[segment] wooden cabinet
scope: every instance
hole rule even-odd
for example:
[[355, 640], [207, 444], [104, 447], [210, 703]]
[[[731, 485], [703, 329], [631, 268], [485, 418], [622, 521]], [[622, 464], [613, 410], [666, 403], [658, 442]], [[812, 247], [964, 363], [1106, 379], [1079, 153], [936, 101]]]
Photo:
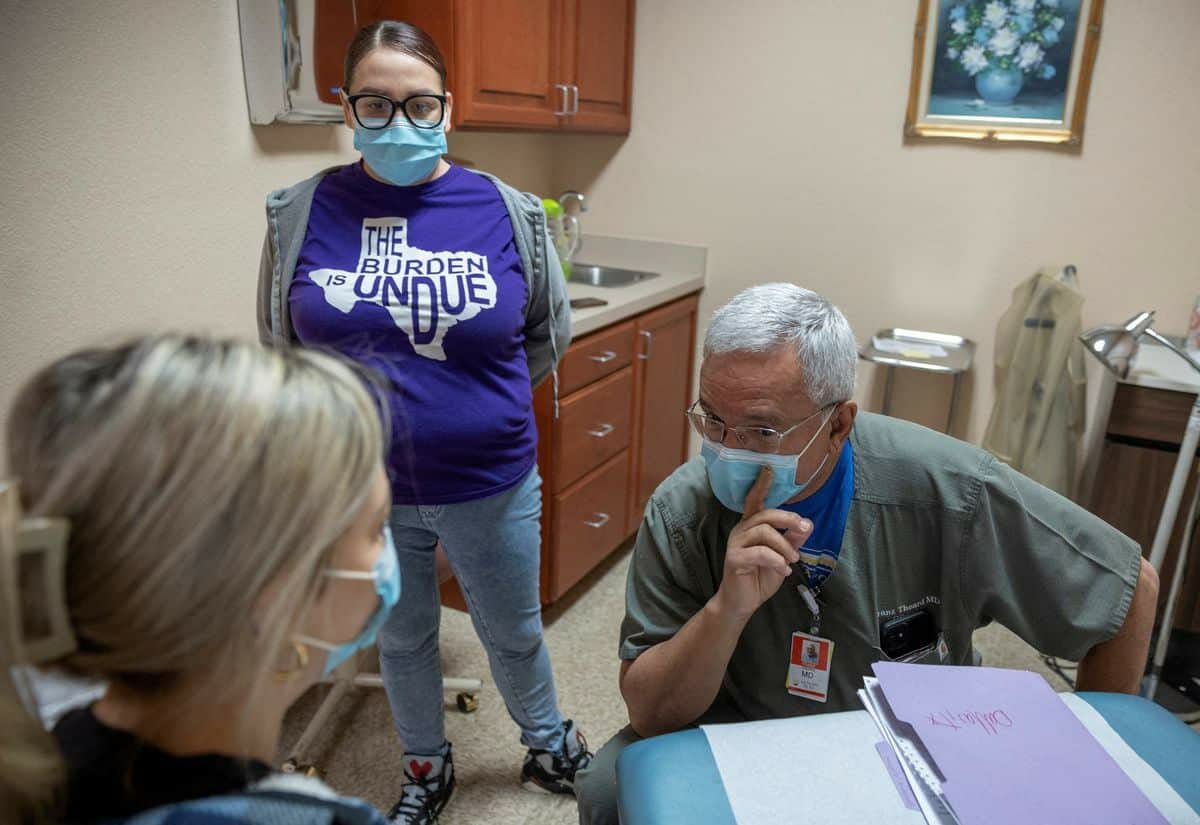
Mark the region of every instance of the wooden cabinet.
[[689, 296], [576, 340], [561, 360], [559, 418], [554, 418], [552, 388], [547, 381], [534, 394], [539, 435], [539, 468], [543, 477], [542, 599], [546, 604], [557, 600], [638, 529], [646, 502], [656, 486], [687, 458], [686, 408], [690, 402], [698, 297]]
[[456, 0], [453, 5], [455, 62], [450, 66], [449, 84], [454, 96], [453, 122], [456, 127], [499, 126], [553, 129], [559, 126], [564, 93], [555, 85], [563, 83], [558, 56], [553, 46], [562, 28], [562, 0]]
[[333, 89], [340, 85], [344, 50], [357, 27], [383, 18], [408, 21], [427, 31], [439, 45], [447, 64], [449, 89], [455, 99], [452, 117], [454, 128], [628, 133], [630, 126], [635, 0], [357, 0], [353, 17], [343, 2], [318, 0], [315, 63], [318, 85], [329, 102], [338, 102]]
[[563, 121], [563, 129], [577, 131], [628, 133], [630, 126], [630, 103], [632, 95], [632, 67], [635, 0], [562, 0], [563, 12], [560, 45], [560, 63], [570, 96], [568, 102], [571, 113]]
[[639, 401], [634, 411], [633, 446], [639, 458], [632, 470], [629, 487], [628, 533], [636, 531], [649, 498], [658, 484], [680, 465], [680, 456], [687, 453], [688, 427], [685, 411], [691, 400], [691, 383], [698, 299], [693, 297], [647, 313], [637, 319], [636, 330], [639, 349], [634, 369], [634, 383]]
[[[1141, 544], [1145, 556], [1149, 555], [1194, 395], [1120, 383], [1115, 393], [1104, 444], [1090, 503], [1093, 512]], [[1176, 628], [1200, 632], [1200, 533], [1194, 532], [1174, 622]], [[1167, 600], [1190, 501], [1200, 466], [1200, 461], [1194, 467], [1185, 490], [1160, 576], [1159, 610]]]
[[630, 125], [634, 0], [454, 0], [448, 10], [453, 17], [454, 45], [449, 84], [455, 96], [454, 125], [459, 128], [526, 128], [571, 131], [628, 133]]
[[[552, 382], [547, 379], [533, 394], [539, 436], [538, 467], [543, 480], [542, 511], [541, 597], [544, 604], [554, 603], [638, 530], [647, 501], [657, 485], [686, 460], [688, 436], [685, 409], [691, 403], [698, 300], [694, 294], [575, 340], [559, 362], [559, 417], [555, 419]], [[441, 585], [442, 604], [464, 610], [466, 605], [452, 578]]]

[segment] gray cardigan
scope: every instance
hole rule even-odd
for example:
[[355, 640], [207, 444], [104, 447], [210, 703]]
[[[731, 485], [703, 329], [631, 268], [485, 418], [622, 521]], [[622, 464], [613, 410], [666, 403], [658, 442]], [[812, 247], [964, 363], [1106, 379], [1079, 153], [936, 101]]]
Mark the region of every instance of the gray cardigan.
[[[524, 344], [532, 386], [536, 386], [550, 374], [554, 377], [555, 405], [557, 409], [557, 363], [570, 342], [570, 313], [561, 265], [549, 236], [545, 215], [539, 198], [533, 194], [520, 192], [490, 174], [470, 170], [490, 180], [499, 192], [512, 221], [515, 242], [527, 283], [527, 299], [525, 309]], [[258, 285], [257, 313], [259, 336], [264, 345], [282, 347], [298, 343], [291, 323], [288, 298], [289, 289], [306, 233], [309, 214], [314, 194], [321, 179], [338, 167], [332, 167], [290, 187], [272, 192], [266, 200], [267, 231], [263, 246]]]

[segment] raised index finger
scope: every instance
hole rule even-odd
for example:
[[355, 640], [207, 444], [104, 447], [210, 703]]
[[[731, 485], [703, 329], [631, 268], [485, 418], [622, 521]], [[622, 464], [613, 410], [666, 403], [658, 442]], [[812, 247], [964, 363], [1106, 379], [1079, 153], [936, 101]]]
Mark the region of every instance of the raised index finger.
[[757, 478], [747, 495], [743, 515], [744, 519], [764, 509], [764, 502], [773, 480], [773, 471], [771, 467], [763, 465]]

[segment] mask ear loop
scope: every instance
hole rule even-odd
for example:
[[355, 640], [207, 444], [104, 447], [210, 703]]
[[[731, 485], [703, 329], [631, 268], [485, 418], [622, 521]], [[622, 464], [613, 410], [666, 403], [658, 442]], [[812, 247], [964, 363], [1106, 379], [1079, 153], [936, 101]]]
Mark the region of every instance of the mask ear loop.
[[[77, 650], [77, 641], [70, 625], [65, 589], [66, 556], [70, 527], [69, 521], [62, 518], [21, 518], [17, 486], [11, 483], [0, 484], [0, 522], [16, 525], [15, 541], [0, 540], [0, 584], [6, 590], [3, 601], [8, 613], [4, 618], [13, 635], [13, 649], [17, 664], [43, 664], [66, 656]], [[23, 605], [36, 604], [38, 619], [33, 621]], [[35, 621], [43, 626], [31, 628]]]

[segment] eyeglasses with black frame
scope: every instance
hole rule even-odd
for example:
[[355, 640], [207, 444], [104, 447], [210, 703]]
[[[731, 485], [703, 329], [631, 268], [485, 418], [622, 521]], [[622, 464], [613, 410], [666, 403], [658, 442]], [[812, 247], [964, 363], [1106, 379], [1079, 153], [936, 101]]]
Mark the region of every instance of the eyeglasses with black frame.
[[692, 426], [701, 437], [716, 444], [723, 444], [728, 433], [733, 433], [741, 448], [755, 452], [767, 454], [777, 454], [780, 450], [784, 439], [793, 432], [802, 427], [835, 404], [831, 404], [819, 409], [800, 422], [781, 432], [773, 428], [758, 426], [729, 426], [722, 420], [705, 412], [697, 399], [685, 413]]
[[372, 94], [348, 95], [346, 98], [359, 125], [368, 130], [381, 130], [392, 124], [397, 111], [402, 112], [408, 123], [416, 129], [435, 129], [441, 126], [445, 116], [446, 96], [431, 94], [415, 94], [398, 101], [392, 100], [384, 95]]

